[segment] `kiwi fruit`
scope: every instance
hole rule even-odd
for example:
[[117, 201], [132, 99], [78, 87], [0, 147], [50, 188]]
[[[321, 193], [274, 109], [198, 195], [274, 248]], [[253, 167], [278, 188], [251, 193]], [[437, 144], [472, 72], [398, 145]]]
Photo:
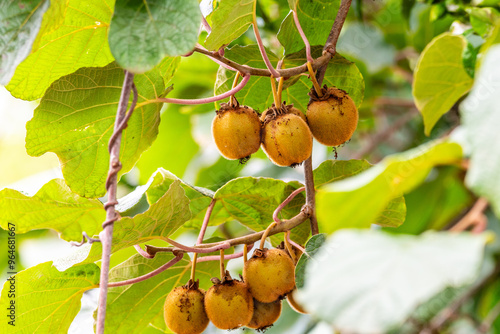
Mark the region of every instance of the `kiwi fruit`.
[[205, 309], [209, 319], [217, 328], [226, 330], [235, 329], [248, 324], [252, 320], [254, 306], [253, 303], [253, 298], [249, 291], [248, 286], [242, 281], [232, 279], [227, 271], [222, 281], [215, 279], [215, 283], [207, 292], [205, 298]]
[[293, 167], [299, 165], [311, 156], [312, 152], [312, 135], [307, 124], [302, 117], [298, 116], [291, 112], [289, 113], [287, 108], [282, 107], [278, 108], [273, 107], [263, 112], [266, 114], [263, 126], [262, 137], [262, 146], [269, 159], [275, 164], [279, 166], [289, 166]]
[[286, 298], [289, 305], [293, 310], [299, 313], [306, 314], [308, 314], [307, 313], [301, 305], [296, 301], [295, 297], [296, 289], [295, 289], [287, 295]]
[[348, 94], [344, 91], [335, 87], [329, 87], [324, 86], [322, 89], [323, 94], [320, 98], [314, 90], [309, 93], [311, 100], [308, 106], [306, 116], [312, 134], [317, 141], [326, 146], [338, 146], [348, 141], [351, 137], [356, 129], [358, 121], [358, 111], [354, 102]]
[[271, 303], [262, 303], [254, 299], [254, 311], [253, 316], [250, 322], [245, 326], [262, 332], [271, 326], [277, 321], [280, 316], [282, 308], [282, 303], [280, 299]]
[[260, 146], [261, 138], [261, 124], [259, 116], [256, 111], [246, 106], [234, 106], [223, 103], [217, 111], [212, 123], [212, 131], [213, 137], [219, 151], [226, 159], [246, 161], [253, 153], [257, 152]]
[[198, 334], [203, 332], [207, 327], [209, 323], [209, 320], [205, 311], [204, 304], [205, 292], [198, 288], [198, 282], [193, 282], [190, 280], [186, 285], [177, 287], [172, 290], [167, 297], [164, 306], [164, 319], [168, 328], [176, 334]]
[[282, 298], [294, 289], [295, 285], [295, 267], [293, 262], [289, 255], [284, 251], [280, 249], [268, 249], [264, 248], [255, 250], [253, 256], [245, 264], [243, 270], [243, 277], [253, 297], [261, 303], [270, 303]]

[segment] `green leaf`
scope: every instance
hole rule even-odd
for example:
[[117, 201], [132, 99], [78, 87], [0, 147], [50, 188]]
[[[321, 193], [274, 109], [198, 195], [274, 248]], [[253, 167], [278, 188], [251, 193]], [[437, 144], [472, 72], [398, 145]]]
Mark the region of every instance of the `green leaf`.
[[497, 9], [490, 7], [481, 8], [477, 7], [471, 7], [467, 10], [470, 16], [470, 22], [472, 27], [479, 35], [483, 36], [487, 34], [490, 30], [494, 28], [495, 23], [500, 17], [500, 13]]
[[[240, 104], [249, 106], [258, 111], [262, 112], [271, 106], [273, 102], [271, 83], [269, 77], [252, 76], [244, 88], [235, 95]], [[267, 68], [263, 60], [257, 45], [241, 46], [237, 45], [225, 51], [225, 57], [243, 65], [259, 68]], [[233, 71], [229, 71], [222, 67], [220, 67], [217, 74], [217, 79], [215, 85], [215, 94], [220, 94], [231, 89], [235, 74]], [[276, 55], [268, 50], [265, 50], [273, 66], [277, 66], [278, 58]]]
[[498, 169], [500, 162], [500, 149], [497, 144], [500, 140], [500, 134], [497, 127], [500, 121], [500, 114], [497, 109], [500, 102], [500, 72], [498, 65], [500, 58], [500, 45], [493, 45], [484, 57], [473, 88], [466, 100], [460, 106], [462, 119], [467, 145], [470, 149], [470, 163], [466, 178], [466, 185], [479, 196], [484, 196], [489, 200], [497, 216], [500, 217], [500, 180]]
[[109, 45], [113, 55], [120, 66], [134, 73], [143, 73], [152, 69], [166, 56], [176, 56], [186, 54], [194, 48], [198, 38], [198, 32], [201, 21], [201, 14], [197, 0], [172, 0], [168, 1], [156, 0], [139, 1], [135, 0], [117, 1], [110, 26], [109, 37]]
[[405, 195], [405, 199], [407, 208], [407, 212], [405, 223], [401, 226], [395, 229], [386, 229], [387, 232], [414, 234], [419, 234], [429, 229], [439, 230], [443, 228], [468, 207], [472, 204], [473, 198], [472, 194], [466, 189], [463, 183], [463, 171], [454, 167], [447, 167], [443, 168], [439, 168], [434, 172], [438, 175], [429, 179], [413, 191]]
[[[342, 332], [367, 333], [371, 332], [384, 333], [394, 326], [399, 326], [418, 306], [448, 287], [458, 287], [472, 283], [478, 275], [483, 256], [486, 237], [466, 233], [458, 234], [429, 232], [421, 236], [393, 235], [374, 230], [343, 230], [334, 234], [307, 265], [304, 289], [298, 289], [297, 299], [312, 315], [326, 321]], [[384, 307], [372, 307], [380, 304]]]
[[[159, 132], [158, 136], [150, 148], [143, 153], [138, 161], [137, 166], [140, 172], [142, 182], [146, 181], [149, 176], [156, 170], [161, 167], [165, 168], [174, 174], [182, 176], [194, 156], [198, 153], [199, 147], [191, 134], [191, 121], [189, 115], [180, 114], [178, 105], [169, 104], [161, 116], [161, 122], [159, 126]], [[179, 146], [175, 143], [183, 143]]]
[[[363, 100], [365, 86], [363, 78], [355, 63], [349, 61], [337, 53], [330, 61], [324, 76], [323, 84], [336, 87], [346, 91], [353, 100], [359, 109]], [[286, 88], [286, 94], [283, 95], [287, 102], [295, 104], [294, 106], [305, 112], [309, 101], [308, 93], [312, 87], [311, 80], [304, 76], [298, 76], [296, 83]], [[307, 62], [305, 49], [287, 56], [284, 61], [285, 68], [288, 68], [302, 65]], [[321, 56], [322, 52], [322, 47], [316, 46], [312, 48], [311, 53], [314, 58]]]
[[[158, 275], [141, 282], [126, 286], [109, 289], [105, 329], [113, 333], [142, 333], [149, 327], [153, 326], [152, 322], [163, 330], [166, 328], [163, 318], [163, 308], [166, 297], [173, 288], [186, 284], [190, 278], [191, 263], [186, 256], [181, 261]], [[121, 281], [146, 274], [171, 260], [174, 256], [169, 253], [158, 253], [154, 259], [146, 259], [139, 255], [135, 255], [110, 271], [110, 282]], [[219, 268], [217, 261], [198, 263], [196, 267], [196, 277], [200, 282], [200, 288], [207, 289], [212, 285], [210, 278], [218, 276]]]
[[308, 263], [315, 255], [319, 251], [321, 246], [324, 244], [327, 239], [327, 235], [322, 233], [313, 236], [306, 242], [305, 249], [306, 253], [301, 255], [301, 256], [295, 267], [295, 275], [296, 287], [299, 289], [304, 286], [304, 281], [305, 277], [306, 267]]
[[465, 38], [446, 33], [437, 37], [431, 41], [424, 50], [420, 57], [414, 72], [413, 93], [416, 106], [422, 114], [424, 120], [426, 136], [429, 135], [432, 129], [442, 115], [446, 113], [463, 95], [469, 91], [472, 86], [473, 80], [467, 73], [464, 68], [462, 60], [462, 55], [467, 44]]
[[31, 50], [30, 54], [17, 68], [14, 75], [6, 88], [16, 97], [27, 100], [39, 99], [54, 81], [77, 70], [82, 67], [95, 67], [104, 66], [113, 60], [107, 41], [108, 28], [113, 10], [114, 0], [92, 1], [68, 0], [69, 1], [54, 0], [43, 17], [41, 28]]
[[0, 211], [2, 214], [0, 217], [0, 226], [8, 231], [9, 223], [15, 224], [16, 233], [25, 233], [37, 229], [52, 229], [57, 231], [62, 239], [69, 241], [80, 241], [82, 237], [83, 230], [90, 235], [96, 234], [101, 230], [101, 225], [105, 219], [105, 213], [102, 203], [97, 200], [83, 198], [72, 192], [66, 185], [62, 179], [54, 179], [46, 184], [32, 197], [26, 196], [16, 190], [8, 189], [3, 189], [0, 193]]
[[0, 5], [0, 53], [2, 56], [0, 59], [0, 84], [6, 85], [12, 77], [17, 66], [28, 56], [41, 25], [43, 15], [49, 6], [49, 1], [43, 0], [30, 0], [22, 2], [15, 0], [5, 0]]
[[212, 31], [208, 36], [205, 42], [205, 47], [210, 50], [217, 50], [223, 46], [228, 44], [243, 34], [253, 22], [256, 8], [256, 0], [225, 0], [219, 2], [218, 6], [211, 15], [212, 25]]
[[378, 217], [393, 199], [410, 191], [423, 181], [431, 169], [437, 165], [458, 163], [462, 157], [462, 149], [458, 144], [445, 141], [435, 141], [405, 152], [389, 156], [373, 167], [357, 175], [325, 186], [319, 189], [317, 193], [317, 214], [320, 230], [326, 233], [331, 233], [342, 228], [368, 228], [371, 224], [376, 222]]
[[8, 324], [5, 316], [0, 325], [0, 332], [5, 333], [67, 333], [74, 318], [80, 310], [82, 296], [85, 291], [98, 287], [100, 271], [98, 266], [94, 264], [81, 265], [61, 272], [52, 266], [52, 262], [46, 262], [19, 272], [15, 277], [15, 298], [8, 296], [11, 286], [8, 280], [3, 287], [0, 302], [0, 307], [5, 311], [10, 305], [11, 301], [15, 301], [15, 327]]
[[[215, 193], [216, 204], [214, 210], [223, 207], [231, 216], [242, 224], [255, 231], [260, 231], [265, 229], [273, 222], [272, 215], [277, 206], [283, 202], [293, 191], [303, 186], [296, 181], [288, 182], [266, 178], [242, 177], [233, 180], [227, 183]], [[280, 219], [288, 219], [298, 214], [301, 208], [305, 203], [305, 197], [303, 192], [294, 198], [281, 212]], [[309, 224], [303, 223], [291, 231], [291, 238], [301, 244], [306, 241], [309, 235]], [[278, 244], [282, 241], [282, 236], [271, 236], [272, 244]]]
[[[175, 231], [191, 218], [191, 213], [189, 207], [189, 200], [180, 184], [179, 179], [172, 183], [164, 194], [144, 212], [133, 217], [123, 217], [115, 225], [113, 233], [113, 237], [112, 254], [122, 249], [146, 242], [149, 240], [166, 238], [173, 234]], [[100, 258], [102, 247], [100, 243], [94, 243], [86, 262], [95, 261]]]
[[[315, 187], [318, 188], [326, 184], [353, 176], [360, 173], [365, 170], [369, 169], [372, 165], [365, 160], [326, 160], [317, 167], [313, 172]], [[389, 201], [386, 208], [381, 212], [374, 222], [376, 224], [389, 227], [398, 227], [405, 221], [406, 209], [405, 198], [402, 196], [398, 196]]]
[[[296, 0], [295, 7], [299, 21], [302, 28], [311, 45], [323, 45], [325, 44], [339, 8], [340, 4], [340, 0]], [[282, 23], [279, 31], [277, 37], [284, 49], [286, 55], [296, 52], [304, 48], [304, 43], [297, 29], [294, 21], [292, 12], [291, 11]]]
[[[60, 160], [64, 177], [71, 190], [85, 197], [98, 197], [105, 194], [105, 182], [109, 166], [108, 142], [113, 130], [114, 122], [124, 76], [123, 70], [114, 62], [103, 68], [83, 68], [74, 73], [57, 80], [47, 91], [34, 113], [33, 119], [27, 123], [26, 149], [29, 155], [39, 156], [47, 152], [55, 152]], [[159, 70], [156, 69], [143, 75], [135, 76], [134, 81], [138, 90], [138, 104], [123, 134], [120, 152], [120, 160], [123, 166], [120, 175], [128, 172], [139, 158], [142, 152], [148, 148], [157, 136], [161, 104], [140, 105], [151, 99], [157, 98], [164, 90], [164, 81]]]

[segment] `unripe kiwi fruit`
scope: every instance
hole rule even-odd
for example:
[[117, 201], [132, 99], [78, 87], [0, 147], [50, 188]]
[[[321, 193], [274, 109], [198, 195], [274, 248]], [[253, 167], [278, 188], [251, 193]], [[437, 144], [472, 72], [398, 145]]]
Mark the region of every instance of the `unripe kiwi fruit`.
[[259, 150], [261, 138], [261, 124], [259, 116], [254, 110], [246, 106], [233, 106], [223, 103], [214, 118], [212, 124], [212, 132], [214, 140], [221, 154], [226, 158], [230, 160], [240, 159], [241, 160], [248, 159], [251, 155]]
[[184, 286], [177, 287], [170, 292], [166, 299], [164, 306], [164, 317], [167, 327], [176, 334], [198, 334], [203, 332], [209, 324], [209, 320], [205, 311], [204, 302], [205, 292], [198, 288], [198, 282], [193, 283], [190, 279], [189, 283]]
[[278, 166], [294, 166], [298, 165], [311, 156], [312, 150], [312, 135], [306, 122], [301, 117], [280, 108], [274, 108], [265, 112], [266, 114], [262, 134], [262, 146], [269, 159]]
[[307, 118], [310, 129], [315, 139], [322, 144], [329, 146], [337, 146], [342, 144], [349, 140], [356, 129], [358, 121], [358, 111], [354, 102], [345, 91], [334, 87], [328, 87], [324, 86], [322, 90], [323, 96], [319, 97], [314, 90], [310, 92], [311, 100], [308, 106], [307, 113]]
[[252, 296], [249, 291], [247, 285], [241, 281], [231, 279], [227, 273], [222, 282], [218, 281], [207, 291], [205, 298], [205, 309], [208, 317], [217, 328], [227, 330], [238, 328], [247, 325], [252, 318], [254, 305]]
[[282, 304], [281, 299], [271, 303], [262, 303], [254, 299], [254, 312], [251, 320], [246, 326], [246, 327], [262, 331], [266, 329], [276, 322], [280, 316], [282, 308]]
[[295, 285], [295, 267], [293, 262], [289, 255], [284, 251], [280, 249], [268, 249], [264, 248], [255, 250], [253, 256], [245, 264], [243, 270], [243, 277], [253, 297], [260, 302], [265, 303], [270, 303], [282, 298], [294, 289]]

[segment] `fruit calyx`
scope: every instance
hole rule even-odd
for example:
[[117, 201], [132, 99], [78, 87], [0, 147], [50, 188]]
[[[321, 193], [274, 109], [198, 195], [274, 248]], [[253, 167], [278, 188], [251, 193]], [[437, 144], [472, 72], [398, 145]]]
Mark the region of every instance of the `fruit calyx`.
[[310, 96], [310, 100], [308, 104], [309, 106], [312, 102], [319, 101], [325, 101], [331, 98], [340, 99], [341, 101], [344, 97], [349, 96], [347, 92], [334, 86], [329, 87], [326, 85], [324, 85], [321, 90], [323, 95], [321, 97], [319, 96], [318, 95], [314, 89], [310, 89], [312, 90], [307, 94]]

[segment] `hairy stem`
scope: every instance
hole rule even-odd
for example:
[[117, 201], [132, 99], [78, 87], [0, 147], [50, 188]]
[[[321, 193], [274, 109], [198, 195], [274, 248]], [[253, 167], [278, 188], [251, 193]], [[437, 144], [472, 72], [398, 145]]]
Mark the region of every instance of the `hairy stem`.
[[306, 58], [308, 62], [313, 62], [314, 59], [312, 58], [311, 51], [311, 47], [309, 42], [300, 24], [296, 10], [292, 11], [294, 21], [297, 29], [305, 45], [306, 51]]
[[242, 89], [246, 84], [250, 78], [250, 75], [245, 75], [240, 83], [234, 88], [222, 94], [215, 96], [207, 98], [197, 99], [186, 99], [164, 98], [158, 98], [146, 101], [138, 105], [142, 106], [153, 103], [168, 103], [177, 104], [192, 105], [203, 104], [218, 101], [224, 99], [233, 95]]
[[[109, 142], [110, 160], [110, 165], [106, 185], [108, 200], [104, 207], [106, 211], [106, 220], [103, 224], [103, 231], [99, 234], [102, 245], [102, 260], [100, 276], [100, 281], [99, 298], [96, 331], [97, 334], [103, 334], [105, 321], [109, 273], [110, 259], [112, 242], [113, 224], [120, 217], [114, 208], [117, 203], [117, 175], [121, 167], [119, 159], [121, 139], [121, 134], [126, 124], [122, 122], [126, 117], [126, 112], [133, 83], [133, 74], [125, 70], [125, 75], [115, 121], [114, 132]], [[134, 110], [132, 106], [129, 114]]]
[[183, 257], [184, 253], [180, 252], [171, 260], [165, 264], [147, 274], [131, 279], [123, 281], [117, 282], [108, 283], [108, 287], [116, 287], [128, 285], [144, 281], [159, 274], [167, 269], [171, 267], [181, 260]]
[[292, 192], [275, 210], [273, 213], [273, 219], [276, 223], [280, 223], [281, 221], [278, 217], [278, 215], [285, 206], [297, 196], [297, 195], [305, 190], [305, 187], [301, 187]]
[[257, 25], [255, 14], [254, 13], [253, 28], [254, 32], [259, 49], [267, 68], [273, 77], [278, 78], [280, 77], [280, 74], [275, 70], [270, 61], [265, 50]]

